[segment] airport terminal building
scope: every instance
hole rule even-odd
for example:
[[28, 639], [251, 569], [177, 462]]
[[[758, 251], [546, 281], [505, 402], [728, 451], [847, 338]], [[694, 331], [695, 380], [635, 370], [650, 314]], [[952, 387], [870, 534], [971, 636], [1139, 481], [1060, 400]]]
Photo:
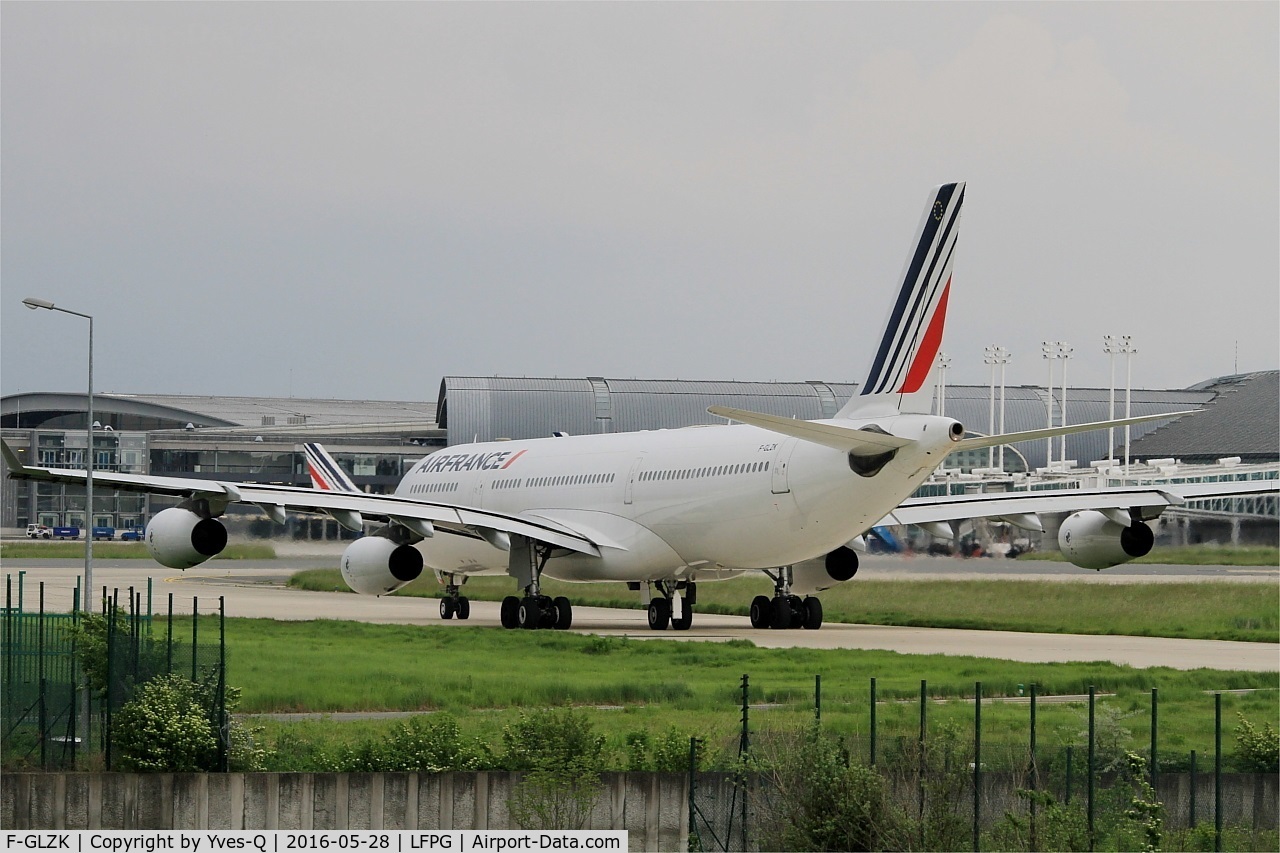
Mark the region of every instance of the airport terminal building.
[[[856, 384], [819, 382], [767, 383], [587, 378], [444, 377], [434, 402], [363, 401], [100, 393], [93, 396], [93, 459], [96, 470], [310, 486], [301, 444], [322, 442], [364, 491], [391, 492], [409, 466], [429, 453], [459, 443], [576, 434], [666, 429], [723, 422], [705, 411], [709, 405], [724, 405], [802, 419], [830, 418], [857, 390]], [[1196, 417], [1138, 425], [1131, 430], [1130, 458], [1160, 463], [1155, 468], [1170, 476], [1179, 464], [1275, 467], [1280, 461], [1280, 370], [1218, 378], [1180, 390], [1133, 390], [1131, 410], [1136, 415], [1203, 409]], [[88, 434], [85, 394], [36, 392], [0, 397], [0, 424], [5, 442], [29, 465], [83, 468]], [[1, 527], [12, 532], [30, 524], [87, 527], [84, 488], [3, 479]], [[1011, 445], [1002, 456], [985, 450], [950, 456], [943, 474], [970, 489], [978, 475], [997, 483], [1046, 472], [1050, 449], [1044, 440]], [[1019, 385], [1005, 389], [1004, 432], [1034, 429], [1061, 422], [1061, 390]], [[99, 490], [94, 495], [92, 526], [125, 529], [144, 525], [150, 516], [173, 503], [172, 499]], [[970, 435], [991, 431], [992, 389], [987, 386], [948, 386], [934, 406], [964, 424]], [[1074, 469], [1107, 467], [1106, 460], [1124, 460], [1122, 429], [1109, 439], [1105, 430], [1066, 437], [1065, 457]], [[1070, 423], [1100, 421], [1111, 416], [1110, 389], [1068, 388], [1066, 404]], [[338, 536], [336, 523], [290, 518], [294, 536]], [[1055, 438], [1052, 463], [1061, 469], [1064, 446]], [[1124, 413], [1123, 391], [1114, 394], [1116, 417]], [[244, 510], [246, 525], [261, 515], [251, 506]]]

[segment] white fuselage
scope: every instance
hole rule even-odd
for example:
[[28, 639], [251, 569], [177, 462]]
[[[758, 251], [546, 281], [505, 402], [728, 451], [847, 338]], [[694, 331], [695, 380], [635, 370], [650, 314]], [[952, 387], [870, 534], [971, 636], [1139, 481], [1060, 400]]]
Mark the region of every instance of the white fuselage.
[[[397, 495], [476, 507], [563, 524], [598, 543], [601, 557], [557, 551], [546, 567], [547, 576], [572, 581], [710, 580], [747, 570], [782, 567], [824, 555], [863, 533], [896, 507], [941, 463], [952, 443], [952, 419], [920, 415], [897, 415], [873, 420], [882, 431], [913, 440], [873, 477], [854, 473], [844, 452], [746, 425], [719, 426], [458, 445], [421, 459], [397, 487]], [[507, 572], [508, 554], [481, 539], [442, 532], [420, 544], [427, 565], [440, 573], [477, 574]], [[827, 422], [854, 429], [871, 422], [844, 420]]]

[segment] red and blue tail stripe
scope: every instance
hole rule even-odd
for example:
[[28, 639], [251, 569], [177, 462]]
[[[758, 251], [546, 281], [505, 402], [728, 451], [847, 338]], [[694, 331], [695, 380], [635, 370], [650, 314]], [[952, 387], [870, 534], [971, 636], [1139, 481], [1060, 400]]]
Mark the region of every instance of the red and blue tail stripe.
[[306, 443], [304, 447], [308, 471], [314, 488], [325, 491], [348, 492], [356, 492], [360, 491], [346, 473], [321, 445], [314, 443]]
[[[964, 183], [940, 185], [936, 190], [917, 230], [914, 250], [907, 261], [899, 294], [893, 306], [869, 374], [860, 391], [861, 398], [889, 395], [913, 395], [923, 387], [941, 344], [951, 280], [952, 263], [958, 231], [957, 225], [964, 195]], [[853, 408], [863, 409], [864, 399], [857, 402]]]

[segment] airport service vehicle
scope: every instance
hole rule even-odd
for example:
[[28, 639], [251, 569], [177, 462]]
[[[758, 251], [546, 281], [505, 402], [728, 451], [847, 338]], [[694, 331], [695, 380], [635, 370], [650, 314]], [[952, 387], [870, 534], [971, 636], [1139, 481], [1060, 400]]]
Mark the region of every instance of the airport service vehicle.
[[[965, 184], [940, 185], [928, 197], [869, 371], [856, 394], [832, 419], [804, 421], [716, 405], [707, 410], [731, 422], [725, 425], [456, 445], [426, 456], [405, 475], [393, 495], [363, 494], [318, 444], [306, 447], [313, 488], [110, 473], [94, 475], [111, 488], [179, 496], [183, 502], [152, 517], [146, 542], [155, 560], [175, 570], [194, 567], [222, 551], [228, 539], [219, 518], [230, 503], [251, 503], [282, 524], [288, 510], [327, 514], [354, 532], [376, 522], [376, 529], [351, 543], [340, 559], [342, 577], [354, 591], [374, 595], [392, 593], [430, 568], [445, 588], [440, 615], [465, 619], [471, 611], [461, 587], [473, 575], [494, 574], [512, 577], [518, 593], [503, 600], [500, 619], [505, 628], [570, 628], [572, 602], [542, 594], [541, 579], [624, 583], [641, 594], [652, 630], [691, 628], [699, 584], [759, 571], [774, 581], [774, 593], [751, 601], [751, 622], [758, 627], [817, 629], [823, 624], [819, 592], [856, 575], [860, 537], [877, 524], [931, 524], [964, 517], [997, 516], [1031, 527], [1037, 510], [1068, 513], [1059, 542], [1070, 560], [1089, 569], [1112, 566], [1147, 553], [1154, 537], [1145, 522], [1185, 496], [1153, 488], [919, 499], [910, 496], [950, 453], [1152, 420], [1170, 420], [1182, 412], [971, 438], [953, 418], [930, 414], [932, 393], [926, 382], [942, 340]], [[11, 477], [80, 483], [85, 472], [25, 466], [5, 447]], [[1207, 484], [1197, 498], [1240, 493], [1241, 484]]]
[[92, 535], [94, 540], [114, 540], [115, 536], [115, 528], [108, 526], [96, 526], [92, 528]]
[[145, 529], [141, 527], [131, 527], [122, 531], [120, 537], [121, 541], [143, 541], [145, 537]]
[[52, 536], [56, 539], [80, 539], [80, 529], [77, 527], [60, 527], [56, 526], [52, 528]]
[[52, 539], [52, 529], [44, 524], [27, 524], [26, 531], [27, 538], [48, 539]]

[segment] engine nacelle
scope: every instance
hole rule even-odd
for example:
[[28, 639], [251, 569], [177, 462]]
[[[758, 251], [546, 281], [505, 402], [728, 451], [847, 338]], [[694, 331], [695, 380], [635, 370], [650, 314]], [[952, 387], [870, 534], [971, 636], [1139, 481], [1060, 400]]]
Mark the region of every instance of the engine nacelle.
[[1128, 528], [1113, 521], [1101, 512], [1090, 510], [1072, 514], [1062, 522], [1058, 535], [1060, 551], [1074, 564], [1083, 568], [1099, 570], [1124, 563], [1148, 553], [1154, 544], [1154, 533], [1145, 523], [1136, 520]]
[[341, 571], [344, 581], [353, 591], [368, 595], [383, 595], [393, 592], [419, 577], [423, 568], [423, 557], [417, 549], [407, 544], [398, 544], [385, 536], [369, 535], [353, 542], [344, 552], [341, 563]]
[[805, 595], [828, 589], [838, 583], [850, 580], [857, 573], [859, 558], [855, 551], [845, 546], [841, 546], [824, 557], [802, 563], [793, 567], [791, 591], [798, 595]]
[[184, 507], [179, 506], [163, 510], [154, 516], [146, 527], [145, 539], [148, 550], [153, 558], [160, 564], [172, 569], [186, 569], [201, 564], [222, 551], [227, 544], [228, 536], [225, 527], [215, 518], [204, 517]]

